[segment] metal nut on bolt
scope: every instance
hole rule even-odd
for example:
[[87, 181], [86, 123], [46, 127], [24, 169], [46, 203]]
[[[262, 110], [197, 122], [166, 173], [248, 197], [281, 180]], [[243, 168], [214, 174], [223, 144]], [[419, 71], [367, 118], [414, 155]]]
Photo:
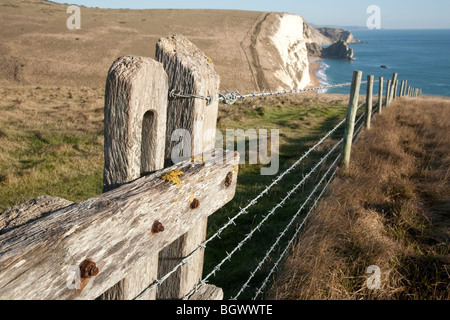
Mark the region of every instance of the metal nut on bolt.
[[155, 221], [152, 227], [152, 233], [155, 234], [159, 233], [164, 231], [165, 229], [161, 222], [157, 221]]
[[97, 276], [99, 272], [99, 268], [97, 267], [95, 262], [90, 258], [85, 260], [79, 265], [80, 270], [80, 274], [81, 278], [86, 279], [88, 279]]
[[192, 210], [196, 209], [200, 206], [200, 202], [199, 200], [195, 198], [195, 200], [194, 198], [190, 205], [190, 209]]

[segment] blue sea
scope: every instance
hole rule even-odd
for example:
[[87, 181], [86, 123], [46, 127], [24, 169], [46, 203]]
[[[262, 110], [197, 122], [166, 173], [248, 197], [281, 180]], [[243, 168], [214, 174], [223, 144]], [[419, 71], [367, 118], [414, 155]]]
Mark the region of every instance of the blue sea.
[[[321, 61], [322, 70], [318, 71], [319, 81], [323, 84], [334, 84], [346, 82], [350, 82], [354, 70], [363, 70], [363, 80], [367, 80], [367, 75], [374, 75], [376, 80], [382, 75], [385, 79], [391, 79], [394, 72], [398, 73], [399, 80], [408, 80], [408, 85], [422, 89], [424, 95], [431, 95], [450, 96], [450, 29], [430, 30], [350, 30], [356, 39], [365, 42], [361, 44], [353, 44], [349, 46], [354, 49], [355, 61], [349, 61], [329, 59]], [[329, 89], [325, 93], [349, 93], [349, 87]], [[381, 69], [382, 65], [386, 66], [390, 69]], [[364, 84], [361, 90], [365, 90]]]

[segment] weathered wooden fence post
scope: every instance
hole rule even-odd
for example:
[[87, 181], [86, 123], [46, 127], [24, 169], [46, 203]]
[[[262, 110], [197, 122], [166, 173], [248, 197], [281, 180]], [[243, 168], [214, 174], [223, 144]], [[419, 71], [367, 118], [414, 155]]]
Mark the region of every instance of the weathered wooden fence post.
[[391, 104], [395, 97], [395, 91], [398, 74], [399, 73], [394, 73], [392, 78], [390, 92], [389, 100], [389, 104]]
[[379, 86], [378, 101], [378, 105], [379, 105], [378, 109], [378, 113], [380, 114], [382, 113], [383, 105], [383, 83], [384, 79], [385, 78], [381, 77], [379, 79]]
[[[169, 78], [169, 90], [187, 94], [193, 94], [207, 96], [218, 96], [220, 79], [211, 60], [192, 43], [182, 35], [175, 35], [167, 38], [160, 39], [156, 47], [156, 59], [163, 64]], [[218, 114], [218, 101], [208, 102], [202, 99], [188, 98], [190, 99], [176, 99], [169, 101], [167, 113], [167, 127], [165, 157], [166, 165], [171, 163], [174, 147], [180, 143], [180, 136], [172, 137], [173, 133], [179, 129], [183, 129], [190, 135], [191, 141], [183, 141], [189, 149], [183, 156], [194, 157], [198, 156], [201, 160], [202, 153], [213, 149], [215, 144], [217, 118]], [[182, 267], [161, 285], [161, 289], [158, 293], [158, 299], [175, 299], [184, 297], [202, 279], [204, 251], [200, 250], [190, 261], [190, 263]], [[207, 217], [195, 227], [161, 252], [160, 259], [159, 275], [163, 276], [201, 244], [206, 239]], [[199, 205], [209, 205], [201, 203]]]
[[368, 79], [367, 87], [366, 100], [366, 107], [365, 122], [365, 126], [367, 130], [370, 130], [371, 126], [371, 122], [373, 105], [373, 90], [374, 76], [369, 74]]
[[385, 98], [386, 102], [386, 106], [387, 108], [390, 104], [389, 98], [390, 96], [391, 85], [391, 81], [390, 78], [387, 82], [386, 96]]
[[405, 80], [404, 82], [404, 86], [402, 95], [403, 97], [407, 95], [407, 91], [408, 87], [407, 84], [408, 86], [408, 80]]
[[350, 100], [348, 108], [346, 127], [344, 138], [343, 155], [344, 167], [346, 171], [349, 167], [354, 130], [358, 104], [360, 87], [361, 83], [362, 75], [362, 71], [354, 71], [353, 76], [350, 95]]
[[[168, 90], [168, 77], [161, 63], [149, 58], [133, 56], [125, 56], [116, 60], [110, 69], [107, 80], [105, 96], [105, 151], [104, 192], [109, 191], [136, 179], [140, 178], [143, 174], [162, 169], [164, 165], [164, 160]], [[108, 300], [132, 300], [157, 278], [158, 255], [154, 254], [154, 258], [137, 268], [115, 286], [103, 294], [100, 298]], [[146, 299], [155, 300], [155, 294], [149, 294]]]
[[406, 81], [402, 80], [401, 83], [399, 95], [399, 97], [403, 97], [404, 88], [405, 82]]
[[395, 82], [394, 89], [393, 100], [397, 99], [398, 95], [398, 88], [399, 84], [397, 79]]

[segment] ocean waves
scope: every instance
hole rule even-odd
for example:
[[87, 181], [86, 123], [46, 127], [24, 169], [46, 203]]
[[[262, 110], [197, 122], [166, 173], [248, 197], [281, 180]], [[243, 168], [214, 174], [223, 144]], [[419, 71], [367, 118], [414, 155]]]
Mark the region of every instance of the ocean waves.
[[[323, 60], [319, 61], [320, 68], [316, 73], [317, 78], [321, 86], [325, 86], [329, 85], [328, 78], [326, 72], [327, 68], [328, 70], [330, 66]], [[327, 89], [322, 89], [324, 90], [319, 90], [319, 93], [326, 93], [327, 91]]]

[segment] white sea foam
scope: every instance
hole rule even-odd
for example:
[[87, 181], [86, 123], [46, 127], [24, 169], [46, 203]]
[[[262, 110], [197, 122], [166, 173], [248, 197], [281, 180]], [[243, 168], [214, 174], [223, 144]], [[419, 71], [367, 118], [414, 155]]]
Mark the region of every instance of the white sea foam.
[[[326, 73], [326, 71], [330, 66], [323, 60], [319, 62], [320, 66], [320, 68], [317, 72], [316, 70], [316, 75], [321, 86], [324, 86], [329, 85], [328, 79]], [[326, 93], [327, 91], [327, 89], [322, 89], [324, 90], [319, 90], [319, 93]]]

